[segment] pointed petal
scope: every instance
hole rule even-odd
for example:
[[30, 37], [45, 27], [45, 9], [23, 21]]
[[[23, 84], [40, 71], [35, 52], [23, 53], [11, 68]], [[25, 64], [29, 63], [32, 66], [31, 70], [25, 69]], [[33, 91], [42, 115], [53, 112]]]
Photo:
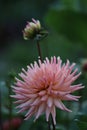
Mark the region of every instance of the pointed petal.
[[65, 107], [65, 106], [60, 100], [54, 99], [54, 103], [56, 107], [61, 108], [59, 109], [64, 110], [70, 112], [72, 111]]
[[40, 105], [37, 112], [35, 120], [38, 119], [39, 116], [44, 112], [45, 108], [45, 103], [44, 103]]
[[52, 117], [53, 119], [54, 125], [56, 125], [56, 118], [55, 120], [56, 116], [56, 112], [55, 107], [54, 105], [51, 110]]
[[77, 84], [79, 85], [74, 85], [70, 86], [70, 92], [73, 92], [83, 88], [85, 87], [81, 85], [83, 84]]
[[71, 100], [78, 101], [78, 97], [79, 98], [82, 96], [76, 96], [69, 94], [66, 95], [60, 99], [63, 100]]
[[37, 97], [31, 105], [32, 106], [38, 105], [40, 102], [40, 97], [38, 97], [38, 99]]
[[49, 121], [49, 117], [51, 110], [51, 108], [47, 107], [46, 110], [46, 121], [48, 122]]
[[25, 120], [29, 119], [35, 112], [35, 107], [31, 107], [27, 113], [26, 112], [25, 118], [26, 116]]
[[27, 112], [25, 116], [27, 117], [29, 114], [35, 110], [35, 107], [31, 107], [28, 112]]
[[33, 99], [31, 99], [17, 106], [16, 108], [22, 108], [27, 106], [30, 107], [30, 106], [33, 101]]

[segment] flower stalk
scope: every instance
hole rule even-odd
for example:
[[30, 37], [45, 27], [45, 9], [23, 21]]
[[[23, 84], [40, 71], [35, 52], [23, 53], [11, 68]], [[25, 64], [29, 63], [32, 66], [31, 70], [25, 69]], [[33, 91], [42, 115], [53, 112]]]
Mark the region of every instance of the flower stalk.
[[41, 62], [42, 60], [42, 55], [40, 45], [39, 41], [37, 39], [37, 44], [38, 54], [40, 57]]
[[50, 113], [48, 124], [48, 130], [51, 130], [51, 126], [52, 124], [52, 129], [55, 130], [56, 130], [55, 127], [55, 125], [53, 121], [52, 115]]
[[52, 124], [53, 130], [55, 130], [55, 125], [53, 121], [52, 115], [50, 113], [50, 116]]
[[51, 123], [49, 118], [48, 125], [48, 130], [51, 130]]

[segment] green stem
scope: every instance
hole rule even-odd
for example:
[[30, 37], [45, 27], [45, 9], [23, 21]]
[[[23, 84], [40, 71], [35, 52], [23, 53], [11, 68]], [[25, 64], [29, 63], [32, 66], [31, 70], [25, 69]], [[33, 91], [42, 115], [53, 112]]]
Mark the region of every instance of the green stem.
[[55, 126], [53, 121], [52, 114], [51, 117], [50, 115], [51, 119], [53, 130], [55, 130]]
[[48, 124], [48, 130], [51, 130], [51, 126], [52, 124], [52, 129], [55, 130], [56, 130], [55, 127], [52, 116], [50, 113]]
[[48, 130], [51, 130], [51, 122], [49, 117], [48, 126]]
[[42, 62], [42, 57], [40, 45], [38, 39], [37, 42], [38, 54], [40, 57], [40, 58]]

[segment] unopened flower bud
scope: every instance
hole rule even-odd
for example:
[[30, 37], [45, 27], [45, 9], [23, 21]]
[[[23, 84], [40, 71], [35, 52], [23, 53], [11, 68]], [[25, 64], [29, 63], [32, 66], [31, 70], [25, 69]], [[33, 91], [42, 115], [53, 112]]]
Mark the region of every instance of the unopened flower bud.
[[32, 39], [34, 39], [39, 40], [47, 34], [47, 31], [43, 31], [45, 30], [42, 28], [39, 20], [32, 19], [32, 22], [28, 22], [26, 26], [23, 31], [23, 36], [25, 40]]

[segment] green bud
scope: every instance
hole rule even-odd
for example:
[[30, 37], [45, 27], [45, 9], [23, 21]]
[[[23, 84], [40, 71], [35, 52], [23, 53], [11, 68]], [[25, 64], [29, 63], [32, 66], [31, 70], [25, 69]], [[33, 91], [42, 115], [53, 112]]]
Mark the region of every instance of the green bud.
[[28, 22], [26, 26], [23, 31], [23, 36], [25, 40], [33, 39], [38, 40], [42, 39], [44, 37], [49, 33], [43, 29], [42, 28], [39, 20], [32, 19], [32, 22]]

